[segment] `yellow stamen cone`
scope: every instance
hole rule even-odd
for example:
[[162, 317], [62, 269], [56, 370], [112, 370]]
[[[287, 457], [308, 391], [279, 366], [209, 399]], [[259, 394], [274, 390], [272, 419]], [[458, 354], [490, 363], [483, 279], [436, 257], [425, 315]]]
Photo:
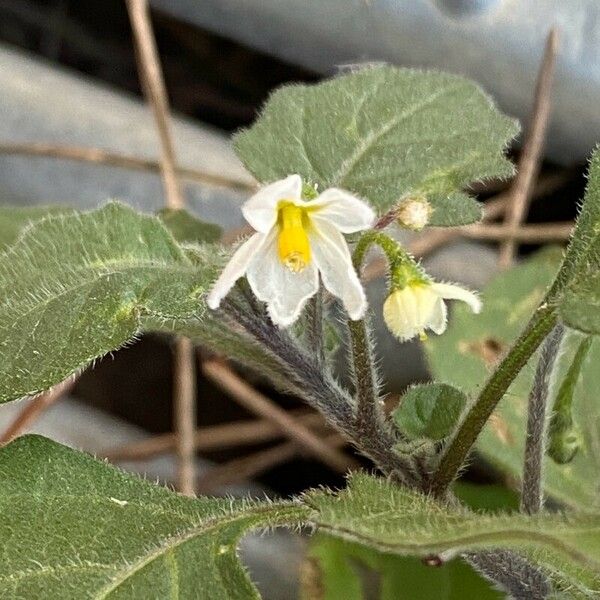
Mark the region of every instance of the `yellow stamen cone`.
[[290, 203], [285, 203], [279, 208], [278, 221], [279, 228], [278, 243], [278, 254], [281, 261], [287, 268], [294, 272], [299, 272], [303, 270], [310, 261], [311, 257], [310, 252], [310, 244], [307, 232], [302, 208]]

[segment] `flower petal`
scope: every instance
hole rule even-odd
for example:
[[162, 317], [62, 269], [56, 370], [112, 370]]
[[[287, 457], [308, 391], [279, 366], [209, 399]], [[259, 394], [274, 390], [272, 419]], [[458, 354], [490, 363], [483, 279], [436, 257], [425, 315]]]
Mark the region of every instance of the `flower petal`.
[[264, 234], [256, 233], [239, 246], [213, 286], [207, 298], [207, 304], [212, 309], [217, 309], [222, 300], [228, 293], [239, 278], [243, 276], [255, 255], [265, 243], [267, 238]]
[[421, 332], [422, 332], [429, 327], [434, 315], [435, 310], [440, 298], [431, 288], [430, 284], [419, 284], [415, 285], [409, 285], [408, 288], [411, 289], [415, 298], [415, 302], [417, 309], [417, 316], [416, 321], [419, 323]]
[[361, 283], [354, 269], [347, 244], [341, 233], [327, 221], [323, 220], [318, 222], [313, 222], [313, 226], [309, 232], [312, 257], [321, 274], [324, 286], [331, 293], [341, 299], [346, 310], [352, 320], [357, 320], [363, 317], [367, 307], [366, 297]]
[[428, 326], [433, 332], [439, 335], [445, 332], [447, 325], [447, 309], [445, 304], [441, 297], [438, 297], [437, 301], [434, 306], [432, 312]]
[[453, 299], [460, 300], [468, 304], [472, 311], [477, 314], [481, 311], [482, 305], [481, 301], [476, 294], [456, 285], [441, 283], [432, 283], [431, 286], [433, 290], [441, 297], [447, 299]]
[[370, 228], [375, 221], [376, 215], [368, 204], [351, 194], [343, 190], [335, 188], [329, 188], [313, 200], [305, 203], [305, 207], [318, 209], [310, 215], [315, 219], [326, 220], [343, 233], [351, 233]]
[[301, 198], [302, 182], [300, 175], [294, 174], [284, 179], [274, 182], [263, 187], [247, 201], [242, 207], [242, 212], [245, 218], [252, 227], [259, 232], [266, 233], [274, 226], [277, 218], [277, 206], [280, 200], [296, 200]]
[[318, 286], [318, 273], [315, 264], [311, 261], [301, 272], [295, 273], [291, 271], [280, 261], [277, 250], [277, 233], [275, 229], [268, 237], [267, 241], [259, 253], [255, 255], [247, 271], [248, 281], [254, 293], [259, 300], [266, 302], [269, 315], [275, 324], [283, 327], [287, 327], [297, 320], [307, 300], [317, 292]]
[[407, 287], [403, 290], [399, 290], [390, 294], [384, 303], [383, 308], [383, 315], [387, 326], [394, 335], [402, 342], [410, 339], [416, 336], [422, 331], [422, 327], [417, 321], [417, 314], [416, 299], [411, 289]]

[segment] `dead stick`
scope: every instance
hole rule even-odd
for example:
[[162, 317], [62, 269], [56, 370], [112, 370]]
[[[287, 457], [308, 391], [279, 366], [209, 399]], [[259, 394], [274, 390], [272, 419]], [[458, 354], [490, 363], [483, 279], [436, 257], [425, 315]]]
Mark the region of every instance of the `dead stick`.
[[174, 365], [173, 391], [174, 409], [174, 424], [176, 447], [178, 459], [178, 488], [183, 494], [194, 495], [195, 464], [195, 435], [197, 414], [196, 407], [196, 376], [193, 344], [189, 338], [180, 336], [175, 339], [173, 355]]
[[[254, 477], [267, 470], [292, 459], [300, 454], [298, 443], [293, 442], [284, 442], [266, 450], [262, 450], [217, 466], [205, 475], [199, 479], [197, 489], [199, 493], [208, 493], [222, 486], [231, 484]], [[322, 440], [331, 448], [341, 448], [348, 442], [340, 435], [334, 432]]]
[[0, 445], [5, 445], [17, 437], [24, 431], [31, 427], [34, 422], [51, 406], [72, 389], [76, 381], [75, 377], [71, 377], [45, 392], [31, 399], [0, 437]]
[[[161, 169], [160, 162], [92, 147], [68, 146], [43, 142], [35, 142], [31, 143], [6, 143], [0, 144], [0, 154], [32, 156], [69, 160], [136, 170], [154, 173], [160, 173]], [[251, 183], [224, 176], [182, 167], [175, 165], [175, 173], [181, 178], [204, 184], [220, 186], [244, 192], [250, 192], [256, 190], [256, 185]]]
[[[176, 176], [174, 144], [172, 140], [168, 100], [152, 27], [147, 0], [126, 0], [135, 43], [139, 74], [147, 101], [152, 109], [161, 144], [161, 170], [167, 206], [173, 209], [181, 209], [184, 205], [184, 199]], [[196, 387], [193, 345], [190, 340], [179, 336], [175, 341], [174, 354], [174, 392], [173, 397], [175, 430], [177, 437], [178, 470], [177, 477], [179, 491], [186, 495], [194, 495], [195, 463], [194, 434], [196, 426]]]
[[[551, 101], [551, 94], [556, 56], [558, 45], [558, 29], [552, 28], [548, 35], [543, 58], [537, 80], [531, 120], [518, 165], [518, 171], [511, 187], [511, 199], [506, 213], [505, 224], [516, 232], [526, 213], [535, 179], [538, 172], [550, 113]], [[517, 246], [516, 239], [508, 237], [501, 246], [499, 257], [499, 265], [503, 268], [510, 266], [513, 262]]]
[[558, 222], [556, 223], [535, 224], [520, 227], [516, 229], [506, 225], [482, 224], [476, 224], [462, 229], [461, 236], [482, 240], [516, 240], [527, 243], [539, 243], [543, 242], [568, 240], [572, 232], [574, 226], [574, 222]]
[[358, 462], [329, 446], [321, 439], [265, 396], [253, 388], [239, 377], [232, 369], [221, 361], [211, 360], [204, 362], [202, 366], [205, 376], [231, 395], [233, 399], [247, 409], [279, 426], [284, 434], [292, 440], [300, 445], [336, 471], [344, 473], [350, 468], [358, 468]]
[[184, 201], [175, 172], [175, 153], [172, 139], [167, 95], [149, 14], [148, 0], [126, 0], [135, 43], [140, 77], [146, 98], [152, 109], [160, 139], [161, 153], [161, 170], [166, 196], [166, 203], [169, 208], [180, 209], [184, 207]]
[[[280, 427], [265, 419], [235, 421], [196, 429], [194, 437], [196, 451], [206, 451], [246, 446], [262, 443], [271, 442], [284, 436]], [[176, 444], [176, 436], [172, 433], [166, 433], [97, 453], [101, 456], [113, 462], [148, 459], [172, 451]], [[291, 415], [300, 423], [307, 427], [314, 428], [323, 427], [325, 422], [319, 413], [303, 411], [290, 411]]]

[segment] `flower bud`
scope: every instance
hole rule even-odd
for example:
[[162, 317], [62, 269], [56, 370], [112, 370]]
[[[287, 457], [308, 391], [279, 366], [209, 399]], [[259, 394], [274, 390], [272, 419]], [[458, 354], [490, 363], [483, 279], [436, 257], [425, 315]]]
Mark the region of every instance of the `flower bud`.
[[409, 197], [400, 203], [396, 214], [398, 224], [402, 227], [413, 230], [418, 231], [424, 228], [428, 223], [433, 210], [430, 204], [424, 196], [420, 195], [419, 196]]
[[427, 328], [439, 335], [445, 331], [447, 323], [447, 311], [444, 299], [457, 299], [467, 303], [474, 313], [478, 313], [481, 308], [481, 302], [475, 294], [456, 285], [439, 283], [422, 278], [410, 281], [404, 286], [393, 288], [383, 306], [383, 314], [386, 324], [392, 333], [401, 341], [405, 341], [417, 336], [424, 340]]

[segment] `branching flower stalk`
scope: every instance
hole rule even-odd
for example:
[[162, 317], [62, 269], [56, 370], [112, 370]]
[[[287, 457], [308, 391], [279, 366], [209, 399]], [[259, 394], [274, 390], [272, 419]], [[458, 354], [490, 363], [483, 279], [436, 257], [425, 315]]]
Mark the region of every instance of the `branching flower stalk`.
[[394, 450], [397, 440], [390, 427], [386, 426], [384, 420], [380, 421], [381, 427], [369, 432], [365, 430], [356, 418], [354, 408], [356, 404], [347, 391], [341, 388], [329, 372], [312, 357], [285, 331], [275, 326], [262, 316], [254, 314], [248, 305], [242, 306], [233, 294], [222, 302], [221, 307], [224, 313], [245, 329], [248, 334], [265, 347], [278, 359], [287, 373], [290, 390], [302, 397], [305, 401], [323, 414], [330, 425], [345, 435], [360, 452], [372, 459], [381, 471], [399, 483], [415, 486], [417, 482], [411, 460], [399, 454]]
[[[363, 433], [363, 439], [372, 446], [378, 446], [382, 439], [386, 440], [398, 434], [391, 434], [391, 429], [386, 420], [379, 392], [379, 385], [373, 353], [373, 347], [365, 319], [358, 321], [347, 321], [350, 340], [352, 370], [356, 392], [355, 426], [358, 431]], [[400, 245], [383, 233], [373, 230], [362, 235], [355, 248], [353, 256], [353, 262], [356, 272], [360, 274], [367, 251], [374, 244], [378, 245], [386, 256], [392, 278], [399, 277], [402, 266], [413, 259]], [[403, 479], [408, 482], [419, 483], [420, 479], [417, 464], [412, 458], [407, 456], [403, 461]], [[374, 454], [373, 449], [369, 454]]]

